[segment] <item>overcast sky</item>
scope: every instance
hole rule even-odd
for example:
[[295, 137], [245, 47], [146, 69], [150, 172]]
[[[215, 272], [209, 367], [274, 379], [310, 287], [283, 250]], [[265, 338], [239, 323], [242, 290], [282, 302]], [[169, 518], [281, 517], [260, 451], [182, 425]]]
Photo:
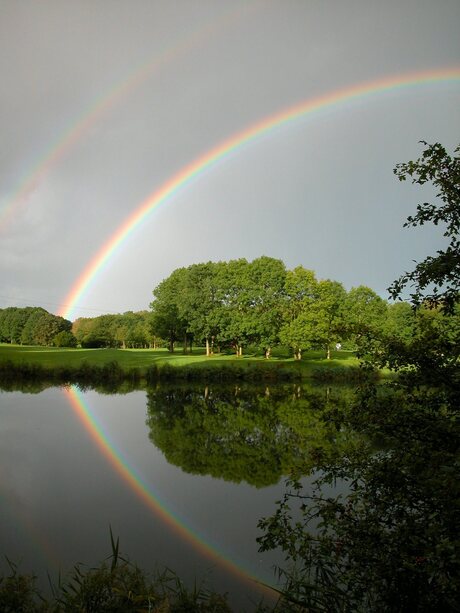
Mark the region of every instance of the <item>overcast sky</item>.
[[[460, 66], [460, 2], [456, 0], [129, 0], [0, 0], [0, 214], [0, 307], [37, 305], [57, 314], [90, 259], [141, 203], [167, 180], [223, 140], [292, 105], [365, 82], [421, 71]], [[318, 277], [341, 281], [347, 289], [364, 283], [386, 297], [386, 287], [415, 260], [443, 245], [439, 229], [402, 230], [404, 220], [424, 194], [415, 187], [398, 181], [392, 171], [396, 163], [417, 158], [422, 150], [417, 141], [442, 142], [451, 152], [460, 141], [460, 84], [458, 80], [391, 90], [300, 119], [256, 140], [211, 168], [148, 217], [123, 244], [76, 307], [75, 317], [148, 308], [154, 286], [178, 267], [196, 263], [266, 255], [282, 259], [289, 269], [299, 265], [315, 270]]]

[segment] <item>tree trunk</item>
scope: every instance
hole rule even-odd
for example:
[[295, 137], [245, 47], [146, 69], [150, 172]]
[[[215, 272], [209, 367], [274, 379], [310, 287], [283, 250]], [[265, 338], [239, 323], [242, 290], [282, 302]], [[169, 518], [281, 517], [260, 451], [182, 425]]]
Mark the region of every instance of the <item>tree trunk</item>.
[[206, 356], [209, 357], [210, 355], [210, 349], [209, 340], [207, 336], [206, 339]]
[[271, 349], [272, 348], [268, 347], [265, 352], [265, 358], [268, 359], [271, 357]]
[[170, 338], [169, 345], [169, 350], [172, 354], [174, 351], [174, 341], [171, 339]]
[[242, 357], [243, 353], [243, 349], [241, 345], [240, 344], [238, 351], [239, 358], [240, 357]]
[[331, 359], [331, 352], [330, 347], [331, 346], [327, 345], [327, 359]]

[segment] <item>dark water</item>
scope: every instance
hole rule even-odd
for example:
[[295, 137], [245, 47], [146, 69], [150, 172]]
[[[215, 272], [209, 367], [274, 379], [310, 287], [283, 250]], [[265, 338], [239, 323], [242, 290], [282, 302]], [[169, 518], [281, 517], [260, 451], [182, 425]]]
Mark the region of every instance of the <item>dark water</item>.
[[336, 429], [318, 417], [318, 409], [330, 391], [307, 391], [293, 386], [252, 389], [241, 387], [203, 387], [168, 387], [111, 395], [52, 388], [36, 394], [3, 391], [0, 396], [0, 437], [1, 553], [17, 563], [21, 571], [34, 571], [43, 587], [47, 584], [46, 573], [57, 579], [58, 572], [67, 572], [77, 561], [94, 566], [110, 554], [109, 526], [120, 541], [121, 550], [146, 570], [168, 566], [190, 585], [196, 579], [221, 592], [228, 592], [235, 610], [250, 610], [261, 597], [272, 599], [254, 580], [274, 584], [274, 566], [283, 560], [277, 552], [259, 553], [255, 537], [260, 536], [257, 520], [272, 513], [284, 490], [284, 477], [315, 447], [325, 448], [340, 445]]

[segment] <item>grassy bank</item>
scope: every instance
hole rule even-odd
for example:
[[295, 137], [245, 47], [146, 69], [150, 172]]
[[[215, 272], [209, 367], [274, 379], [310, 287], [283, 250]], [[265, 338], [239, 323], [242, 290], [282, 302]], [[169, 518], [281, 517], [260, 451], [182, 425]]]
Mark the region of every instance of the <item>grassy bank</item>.
[[202, 348], [196, 348], [192, 354], [171, 353], [164, 349], [71, 349], [23, 346], [0, 345], [0, 376], [2, 380], [14, 378], [25, 379], [44, 379], [59, 383], [92, 383], [129, 381], [150, 383], [160, 380], [195, 380], [218, 381], [237, 379], [248, 380], [291, 380], [314, 379], [325, 381], [338, 379], [342, 381], [355, 380], [359, 374], [359, 362], [352, 352], [347, 351], [333, 352], [331, 360], [325, 360], [324, 352], [318, 351], [306, 352], [301, 362], [285, 356], [276, 355], [268, 360], [256, 354], [250, 354], [240, 357], [230, 354], [217, 354], [207, 358]]

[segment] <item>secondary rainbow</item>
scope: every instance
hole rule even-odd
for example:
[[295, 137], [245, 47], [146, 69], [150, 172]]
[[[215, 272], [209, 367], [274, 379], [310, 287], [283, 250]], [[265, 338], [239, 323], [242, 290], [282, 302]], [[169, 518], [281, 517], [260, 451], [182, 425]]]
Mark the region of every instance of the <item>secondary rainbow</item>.
[[64, 300], [61, 314], [70, 320], [78, 303], [94, 282], [96, 277], [124, 242], [154, 209], [169, 201], [192, 181], [216, 164], [248, 143], [282, 126], [286, 126], [302, 118], [355, 101], [392, 91], [415, 87], [421, 87], [435, 83], [460, 82], [460, 66], [441, 69], [391, 76], [341, 89], [302, 102], [263, 119], [217, 145], [181, 169], [147, 197], [128, 217], [102, 246], [90, 261], [79, 276]]
[[4, 230], [12, 220], [19, 207], [26, 202], [28, 197], [36, 188], [47, 174], [90, 130], [118, 101], [132, 93], [157, 71], [204, 43], [217, 33], [225, 26], [229, 25], [251, 11], [260, 8], [262, 3], [256, 1], [244, 7], [230, 10], [218, 19], [208, 23], [174, 45], [167, 48], [156, 57], [139, 66], [126, 78], [112, 87], [107, 93], [95, 99], [89, 107], [73, 121], [71, 125], [63, 130], [51, 146], [46, 149], [35, 163], [20, 179], [11, 194], [0, 208], [0, 231]]
[[74, 386], [63, 390], [66, 396], [79, 419], [102, 454], [121, 478], [136, 494], [174, 533], [178, 534], [189, 543], [203, 555], [218, 563], [228, 571], [253, 585], [258, 584], [261, 590], [266, 591], [273, 594], [272, 590], [241, 564], [236, 563], [219, 551], [216, 547], [209, 544], [204, 538], [187, 526], [184, 520], [171, 511], [161, 499], [159, 495], [155, 493], [153, 487], [147, 483], [143, 479], [131, 465], [123, 453], [118, 450], [102, 427], [79, 391]]

